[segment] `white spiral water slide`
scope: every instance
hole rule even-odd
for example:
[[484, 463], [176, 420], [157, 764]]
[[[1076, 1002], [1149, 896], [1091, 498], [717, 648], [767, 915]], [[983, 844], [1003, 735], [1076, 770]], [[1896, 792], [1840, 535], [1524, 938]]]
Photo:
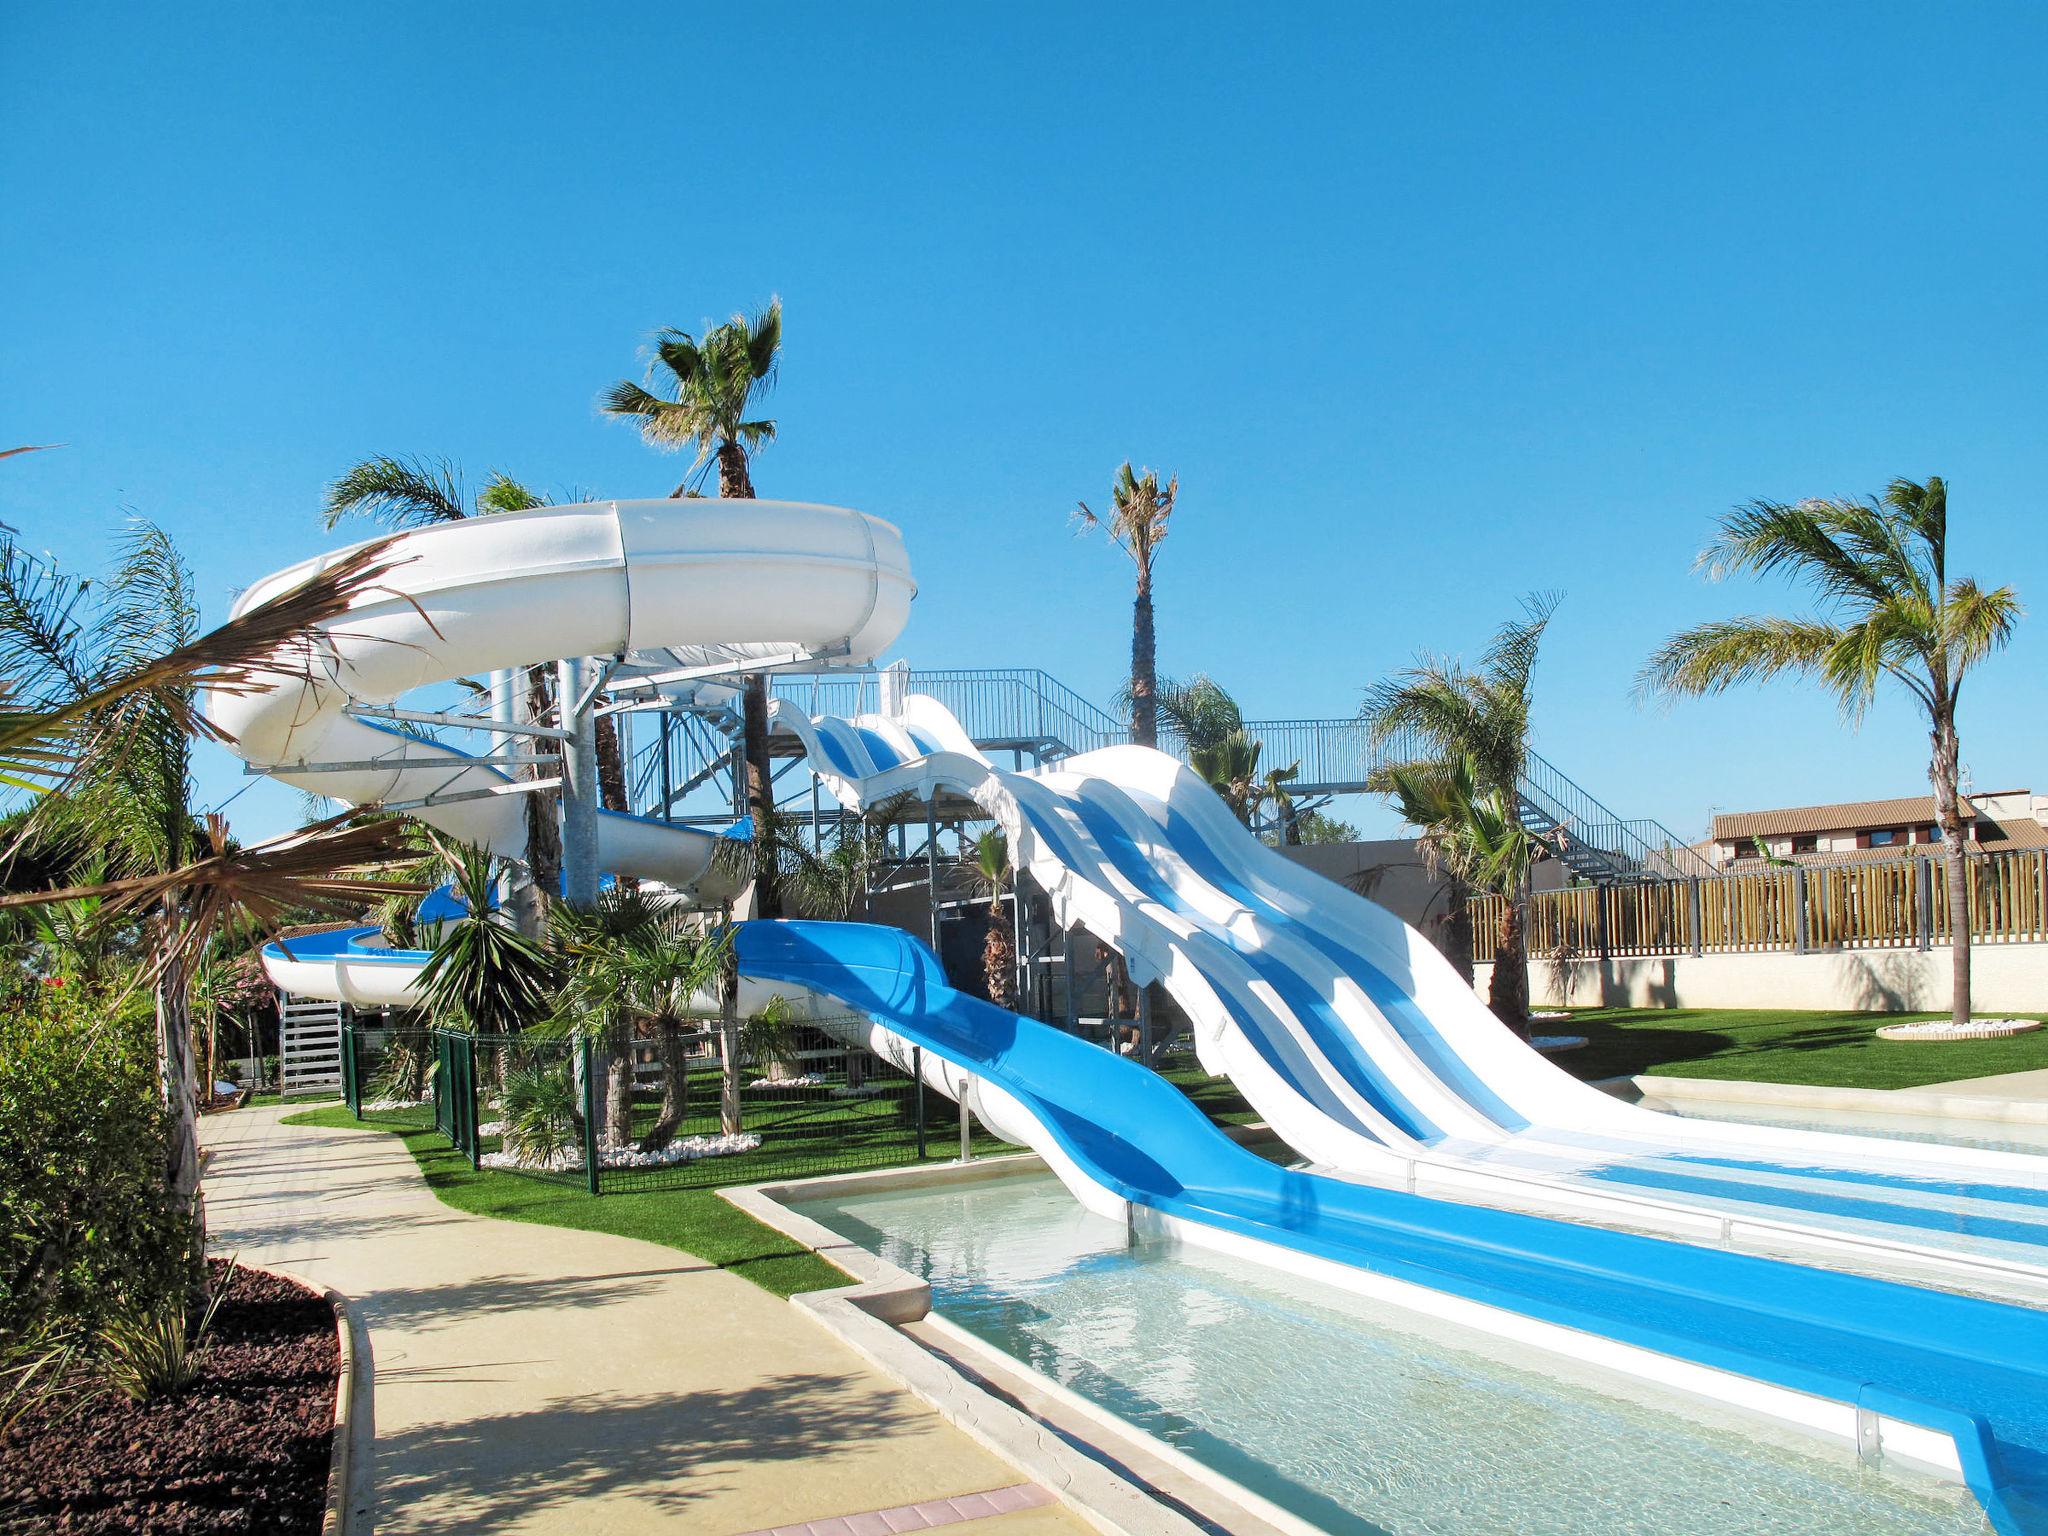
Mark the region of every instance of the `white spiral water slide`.
[[[879, 519], [841, 508], [784, 502], [662, 499], [557, 506], [416, 530], [395, 541], [387, 590], [367, 594], [318, 639], [318, 680], [207, 701], [207, 711], [251, 765], [277, 779], [351, 804], [406, 804], [414, 817], [452, 836], [518, 859], [526, 842], [525, 800], [503, 769], [354, 711], [389, 704], [416, 688], [572, 657], [621, 658], [629, 674], [674, 671], [740, 657], [811, 653], [864, 665], [896, 640], [915, 589], [899, 530]], [[714, 835], [606, 811], [598, 817], [599, 868], [692, 891], [713, 878]], [[340, 955], [272, 963], [273, 980], [289, 992], [367, 1005], [411, 1002], [411, 966], [391, 963], [373, 943]], [[345, 549], [290, 567], [252, 586], [238, 602], [238, 612], [287, 589], [348, 553]]]
[[1175, 758], [1146, 749], [1115, 746], [1025, 774], [993, 765], [937, 700], [911, 695], [892, 715], [812, 719], [778, 699], [772, 726], [799, 737], [827, 788], [848, 807], [947, 788], [971, 796], [1007, 830], [1015, 861], [1048, 895], [1058, 923], [1084, 927], [1123, 953], [1136, 982], [1161, 981], [1192, 1021], [1203, 1067], [1232, 1078], [1283, 1139], [1323, 1171], [1443, 1196], [1588, 1217], [1605, 1223], [1772, 1251], [1827, 1253], [1838, 1262], [1883, 1273], [1909, 1272], [2036, 1300], [2048, 1297], [2048, 1159], [2021, 1154], [1672, 1117], [1627, 1104], [1574, 1079], [1510, 1035], [1429, 940], [1387, 911], [1296, 864], [1249, 836], [1206, 784]]

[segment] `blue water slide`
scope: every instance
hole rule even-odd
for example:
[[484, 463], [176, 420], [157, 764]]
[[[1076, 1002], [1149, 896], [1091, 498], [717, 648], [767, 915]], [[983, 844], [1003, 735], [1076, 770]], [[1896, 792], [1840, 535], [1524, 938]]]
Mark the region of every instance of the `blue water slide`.
[[1429, 1199], [1284, 1169], [1234, 1145], [1177, 1089], [1141, 1065], [952, 989], [932, 951], [905, 933], [875, 925], [758, 921], [741, 926], [737, 956], [744, 975], [825, 994], [1014, 1097], [1080, 1173], [1128, 1202], [1183, 1222], [1438, 1291], [1509, 1312], [1934, 1429], [1954, 1439], [1966, 1479], [1999, 1532], [2048, 1534], [2048, 1314], [1989, 1301], [1501, 1210]]

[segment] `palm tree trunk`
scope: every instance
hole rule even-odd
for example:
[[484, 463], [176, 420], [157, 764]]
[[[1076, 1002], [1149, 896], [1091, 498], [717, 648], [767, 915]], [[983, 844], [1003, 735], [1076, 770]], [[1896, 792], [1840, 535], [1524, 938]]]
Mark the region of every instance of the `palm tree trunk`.
[[1132, 709], [1132, 740], [1136, 745], [1157, 748], [1156, 640], [1151, 578], [1148, 560], [1138, 564], [1137, 587], [1134, 603], [1130, 685]]
[[1959, 742], [1952, 717], [1937, 717], [1931, 736], [1933, 750], [1929, 774], [1936, 802], [1937, 818], [1942, 830], [1951, 938], [1952, 976], [1951, 1018], [1958, 1025], [1967, 1023], [1971, 1014], [1972, 962], [1967, 852], [1959, 793]]
[[785, 915], [773, 832], [775, 807], [768, 751], [768, 698], [766, 674], [749, 674], [745, 679], [743, 748], [746, 765], [747, 801], [754, 831], [756, 860], [754, 866], [755, 916], [774, 920]]
[[[739, 975], [735, 950], [728, 944], [720, 966], [720, 1011], [719, 1026], [721, 1069], [721, 1128], [724, 1135], [733, 1136], [741, 1133], [740, 1064]], [[731, 927], [731, 912], [728, 906], [726, 913], [728, 932]]]
[[620, 735], [615, 717], [608, 714], [597, 714], [594, 721], [600, 804], [606, 810], [627, 811], [629, 807], [626, 769]]
[[[166, 1161], [166, 1184], [177, 1204], [199, 1216], [199, 1162], [196, 1135], [196, 1089], [193, 1066], [187, 967], [181, 956], [162, 965], [155, 985], [155, 1006], [161, 1091], [169, 1118], [169, 1142]], [[162, 914], [164, 942], [171, 942], [179, 916], [175, 899], [167, 897]]]
[[[559, 897], [561, 890], [561, 837], [557, 809], [559, 795], [557, 790], [538, 790], [525, 794], [527, 844], [525, 861], [531, 881], [531, 901], [517, 913], [519, 929], [532, 939], [541, 937], [547, 901]], [[524, 717], [529, 724], [546, 724], [552, 706], [547, 667], [528, 667]], [[522, 778], [535, 779], [559, 776], [559, 763], [542, 762], [521, 767]], [[559, 744], [545, 737], [534, 737], [532, 749], [537, 755], [559, 758]]]
[[631, 1142], [632, 1098], [634, 1081], [633, 1058], [633, 1029], [630, 1022], [620, 1021], [606, 1029], [605, 1040], [607, 1084], [603, 1141], [608, 1148], [623, 1149]]
[[657, 1047], [662, 1077], [662, 1099], [655, 1123], [637, 1145], [641, 1152], [659, 1151], [670, 1143], [687, 1112], [687, 1046], [680, 1022], [672, 1017], [660, 1019], [657, 1029]]
[[1474, 972], [1473, 951], [1474, 932], [1470, 905], [1473, 892], [1464, 881], [1450, 876], [1447, 880], [1446, 897], [1449, 906], [1436, 930], [1438, 944], [1468, 987], [1472, 985]]
[[1524, 908], [1512, 894], [1503, 904], [1497, 930], [1497, 941], [1488, 1001], [1491, 1011], [1521, 1037], [1527, 1038], [1529, 1030], [1528, 1007], [1528, 971], [1525, 944]]
[[991, 905], [984, 948], [984, 981], [989, 1000], [1000, 1007], [1012, 1008], [1014, 1001], [1015, 952], [1008, 924], [999, 902]]

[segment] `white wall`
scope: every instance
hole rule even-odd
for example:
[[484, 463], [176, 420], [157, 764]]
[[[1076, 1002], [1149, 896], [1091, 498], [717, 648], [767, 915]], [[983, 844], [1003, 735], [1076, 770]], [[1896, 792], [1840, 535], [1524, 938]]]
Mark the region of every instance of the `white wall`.
[[[1540, 959], [1530, 963], [1531, 1001], [1543, 1007], [1701, 1007], [1812, 1010], [1943, 1011], [1950, 1005], [1950, 951], [1939, 949], [1874, 949], [1803, 955], [1780, 953], [1722, 954], [1588, 959], [1572, 962], [1564, 979], [1550, 962]], [[1973, 948], [1973, 1010], [1979, 1015], [2048, 1013], [2048, 944], [1980, 945]], [[1475, 968], [1476, 986], [1484, 997], [1493, 967], [1484, 964]]]

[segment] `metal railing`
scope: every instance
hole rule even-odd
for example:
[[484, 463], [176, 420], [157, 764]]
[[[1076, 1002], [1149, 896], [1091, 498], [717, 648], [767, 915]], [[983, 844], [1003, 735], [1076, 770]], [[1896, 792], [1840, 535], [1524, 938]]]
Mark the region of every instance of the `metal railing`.
[[[903, 691], [927, 694], [949, 709], [971, 738], [986, 749], [1028, 751], [1040, 763], [1129, 741], [1129, 727], [1040, 669], [899, 669]], [[1548, 828], [1560, 828], [1576, 856], [1570, 861], [1580, 873], [1605, 881], [1653, 880], [1713, 875], [1714, 867], [1674, 833], [1654, 820], [1621, 818], [1539, 755], [1531, 753], [1521, 789], [1524, 802]], [[1275, 768], [1298, 765], [1290, 788], [1298, 797], [1367, 792], [1376, 769], [1420, 755], [1406, 736], [1376, 746], [1357, 719], [1247, 719], [1243, 729], [1263, 744], [1262, 763]], [[635, 803], [653, 814], [685, 788], [722, 774], [731, 753], [730, 738], [688, 714], [677, 716], [635, 760], [632, 778]], [[810, 715], [849, 716], [880, 711], [883, 674], [871, 672], [779, 675], [772, 684], [775, 694]], [[1170, 730], [1161, 730], [1160, 747], [1184, 758], [1187, 751]]]

